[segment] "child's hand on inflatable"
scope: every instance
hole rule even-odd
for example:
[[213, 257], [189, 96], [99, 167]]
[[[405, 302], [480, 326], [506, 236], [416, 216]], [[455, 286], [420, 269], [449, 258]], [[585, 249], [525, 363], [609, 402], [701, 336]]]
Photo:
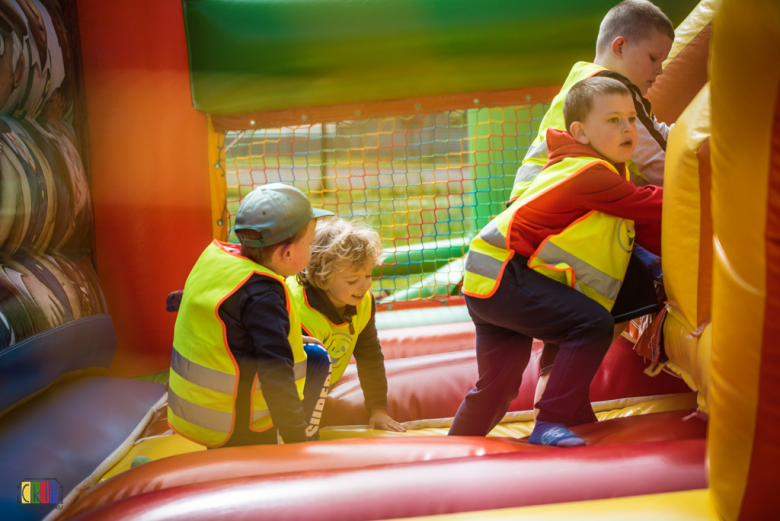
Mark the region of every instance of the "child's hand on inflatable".
[[325, 349], [325, 346], [322, 341], [316, 338], [309, 336], [303, 335], [303, 343], [306, 344], [316, 344], [321, 346]]
[[374, 429], [398, 432], [405, 432], [406, 430], [402, 425], [394, 420], [387, 414], [386, 410], [378, 409], [373, 409], [371, 415], [369, 422], [370, 429]]

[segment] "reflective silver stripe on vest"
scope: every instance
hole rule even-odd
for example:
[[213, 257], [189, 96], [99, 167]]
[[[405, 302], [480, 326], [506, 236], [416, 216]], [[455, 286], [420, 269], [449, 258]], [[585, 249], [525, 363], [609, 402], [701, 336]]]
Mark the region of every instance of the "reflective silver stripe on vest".
[[500, 261], [494, 258], [471, 249], [466, 255], [465, 270], [472, 273], [486, 277], [493, 280], [497, 280], [499, 274], [503, 263]]
[[253, 412], [253, 416], [252, 423], [254, 423], [266, 417], [270, 417], [270, 412], [267, 410], [263, 410], [259, 411], [255, 411]]
[[506, 249], [506, 238], [498, 229], [494, 218], [479, 232], [479, 237], [492, 246], [502, 249]]
[[538, 255], [545, 262], [553, 265], [563, 262], [574, 268], [578, 280], [596, 291], [600, 294], [614, 301], [618, 294], [622, 285], [622, 281], [614, 278], [564, 250], [548, 240], [540, 251]]
[[[294, 378], [296, 382], [306, 376], [307, 368], [307, 358], [302, 361], [294, 364]], [[262, 386], [258, 378], [255, 386], [255, 390], [260, 390]]]
[[198, 405], [187, 400], [179, 396], [171, 389], [168, 390], [168, 405], [175, 415], [197, 426], [219, 432], [228, 433], [231, 431], [233, 418], [231, 413], [221, 412]]
[[203, 388], [231, 395], [231, 397], [234, 393], [237, 377], [220, 371], [203, 366], [187, 359], [177, 351], [174, 346], [171, 357], [171, 368], [180, 376], [184, 379]]
[[[544, 164], [532, 163], [528, 163], [520, 166], [517, 171], [514, 183], [515, 184], [528, 181], [533, 181], [543, 170]], [[542, 142], [535, 146], [529, 148], [524, 159], [543, 159], [546, 164], [549, 155], [546, 140], [542, 140]]]

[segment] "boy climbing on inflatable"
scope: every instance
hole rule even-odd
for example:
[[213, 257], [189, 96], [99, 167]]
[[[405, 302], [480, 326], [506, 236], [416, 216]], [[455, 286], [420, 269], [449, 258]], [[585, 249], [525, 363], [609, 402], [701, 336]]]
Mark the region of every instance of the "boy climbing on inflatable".
[[365, 407], [371, 412], [369, 422], [370, 428], [401, 432], [406, 430], [387, 414], [387, 383], [383, 357], [375, 323], [376, 305], [370, 292], [373, 268], [380, 263], [382, 250], [379, 235], [373, 229], [337, 217], [319, 225], [311, 246], [312, 257], [306, 269], [297, 276], [288, 278], [287, 282], [292, 299], [298, 309], [305, 334], [322, 340], [331, 357], [333, 369], [330, 384], [336, 385], [354, 354], [357, 364], [357, 372], [364, 395]]
[[[656, 6], [647, 0], [625, 0], [614, 7], [606, 14], [599, 28], [594, 63], [579, 62], [574, 65], [565, 81], [561, 91], [554, 99], [540, 125], [539, 132], [517, 172], [509, 203], [523, 194], [548, 161], [547, 129], [565, 130], [563, 110], [564, 99], [570, 88], [580, 80], [590, 77], [611, 77], [623, 83], [631, 92], [637, 116], [637, 143], [627, 167], [635, 185], [642, 186], [648, 184], [662, 186], [669, 126], [657, 121], [652, 113], [650, 102], [644, 97], [651, 86], [662, 72], [662, 64], [668, 56], [674, 39], [674, 29], [670, 19]], [[535, 396], [537, 401], [543, 393], [558, 352], [558, 345], [545, 343], [540, 362], [540, 375]], [[650, 268], [656, 278], [660, 278], [660, 259], [638, 247], [635, 252]], [[626, 309], [621, 321], [628, 321], [634, 318], [657, 311], [657, 307], [653, 306], [638, 313]], [[630, 270], [645, 271], [638, 259], [634, 259]]]
[[295, 275], [307, 265], [311, 256], [309, 247], [315, 234], [316, 218], [334, 213], [313, 208], [305, 195], [294, 187], [276, 183], [259, 187], [244, 197], [238, 210], [234, 228], [241, 244], [239, 249], [228, 243], [213, 241], [200, 256], [187, 279], [175, 326], [168, 395], [168, 422], [177, 433], [208, 447], [214, 447], [278, 443], [278, 434], [286, 444], [317, 438], [318, 422], [302, 405], [305, 389], [315, 388], [317, 395], [327, 395], [330, 365], [324, 348], [305, 351], [298, 312], [285, 285], [285, 277]]
[[637, 144], [636, 112], [631, 91], [619, 80], [596, 76], [574, 84], [567, 94], [563, 108], [566, 132], [548, 128], [545, 138], [551, 152], [548, 163], [521, 196], [483, 228], [471, 244], [466, 258], [463, 290], [470, 315], [475, 324], [479, 378], [475, 388], [467, 394], [454, 419], [449, 435], [486, 435], [501, 419], [518, 393], [534, 337], [561, 347], [544, 395], [536, 405], [541, 409], [529, 443], [561, 447], [585, 444], [566, 427], [596, 421], [588, 396], [591, 382], [617, 331], [612, 310], [618, 307], [641, 308], [641, 300], [655, 295], [652, 286], [647, 287], [648, 279], [628, 280], [627, 275], [635, 239], [653, 252], [659, 253], [663, 188], [652, 186], [638, 188], [628, 180], [626, 165]]
[[575, 63], [561, 89], [543, 118], [537, 135], [517, 172], [510, 201], [517, 199], [527, 188], [548, 161], [548, 146], [546, 140], [546, 132], [548, 128], [565, 131], [563, 112], [564, 99], [572, 86], [583, 79], [595, 76], [611, 77], [621, 82], [630, 90], [637, 115], [637, 126], [638, 138], [636, 147], [627, 166], [631, 174], [631, 180], [638, 186], [649, 184], [663, 186], [663, 177], [666, 145], [669, 129], [665, 124], [658, 122], [652, 114], [650, 102], [644, 97], [651, 86], [662, 72], [662, 64], [668, 56], [674, 39], [674, 29], [670, 19], [656, 6], [647, 0], [625, 0], [614, 7], [607, 13], [600, 26], [596, 47], [596, 55], [593, 63], [579, 62]]

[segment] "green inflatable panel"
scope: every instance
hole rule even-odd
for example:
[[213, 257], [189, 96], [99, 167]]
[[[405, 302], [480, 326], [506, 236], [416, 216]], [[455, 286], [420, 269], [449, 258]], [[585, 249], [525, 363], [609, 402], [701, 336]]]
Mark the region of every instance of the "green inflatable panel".
[[375, 322], [378, 330], [427, 325], [443, 324], [467, 321], [472, 320], [465, 305], [457, 306], [445, 306], [434, 308], [426, 308], [381, 312], [377, 313]]
[[409, 247], [400, 247], [396, 249], [387, 249], [383, 251], [382, 265], [375, 268], [372, 273], [372, 277], [396, 277], [432, 273], [449, 264], [452, 259], [463, 257], [468, 251], [471, 238], [466, 239], [448, 239], [414, 245]]
[[[190, 61], [193, 102], [197, 109], [216, 115], [233, 115], [251, 112], [471, 92], [560, 85], [575, 61], [593, 59], [599, 22], [617, 0], [183, 0]], [[682, 21], [698, 0], [655, 0], [675, 25]]]
[[459, 258], [452, 261], [440, 268], [434, 273], [428, 276], [418, 283], [411, 285], [406, 289], [394, 292], [385, 298], [381, 299], [381, 303], [391, 303], [391, 302], [451, 296], [460, 294], [460, 284], [463, 278], [464, 264], [464, 258]]

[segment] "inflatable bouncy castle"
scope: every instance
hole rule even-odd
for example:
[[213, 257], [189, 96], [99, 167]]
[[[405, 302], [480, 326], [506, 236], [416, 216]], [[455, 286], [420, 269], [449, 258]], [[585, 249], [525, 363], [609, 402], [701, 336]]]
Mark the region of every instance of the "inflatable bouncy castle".
[[[535, 347], [517, 396], [499, 425], [486, 437], [445, 437], [459, 404], [477, 380], [474, 328], [461, 295], [463, 259], [475, 234], [505, 207], [517, 169], [573, 62], [592, 59], [599, 22], [617, 0], [587, 2], [395, 0], [230, 1], [226, 0], [0, 0], [0, 517], [4, 519], [272, 519], [276, 520], [689, 519], [775, 519], [780, 511], [772, 490], [779, 485], [780, 369], [780, 132], [780, 4], [771, 0], [656, 1], [675, 24], [675, 41], [662, 74], [647, 94], [657, 119], [674, 125], [669, 137], [664, 177], [663, 268], [667, 304], [656, 318], [637, 321], [611, 348], [591, 386], [591, 402], [599, 422], [571, 428], [588, 445], [565, 450], [528, 444], [542, 343]], [[325, 402], [320, 442], [207, 449], [173, 432], [167, 421], [168, 380], [175, 313], [165, 312], [166, 295], [181, 288], [199, 255], [211, 240], [236, 241], [232, 228], [240, 199], [256, 187], [274, 181], [299, 187], [318, 208], [361, 219], [381, 234], [384, 251], [372, 288], [388, 381], [389, 414], [407, 428], [403, 433], [371, 430], [354, 361], [332, 349], [333, 364], [347, 367]]]

